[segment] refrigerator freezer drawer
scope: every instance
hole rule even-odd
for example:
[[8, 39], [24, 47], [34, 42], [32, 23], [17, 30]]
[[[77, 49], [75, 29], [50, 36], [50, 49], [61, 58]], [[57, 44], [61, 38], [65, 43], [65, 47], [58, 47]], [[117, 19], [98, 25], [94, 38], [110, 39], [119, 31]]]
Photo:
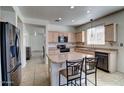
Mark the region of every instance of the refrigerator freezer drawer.
[[19, 86], [21, 81], [21, 66], [19, 66], [15, 71], [11, 72], [11, 78], [12, 86]]

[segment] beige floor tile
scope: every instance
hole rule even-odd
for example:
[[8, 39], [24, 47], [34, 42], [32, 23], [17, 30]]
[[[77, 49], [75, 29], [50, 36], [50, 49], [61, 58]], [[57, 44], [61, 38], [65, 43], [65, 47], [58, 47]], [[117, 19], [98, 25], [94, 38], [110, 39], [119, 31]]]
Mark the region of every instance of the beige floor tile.
[[33, 86], [34, 85], [33, 82], [23, 82], [25, 83], [21, 83], [20, 86]]
[[27, 61], [27, 63], [26, 67], [22, 69], [22, 80], [20, 86], [29, 86], [27, 85], [32, 86], [49, 86], [48, 73], [48, 68], [46, 67], [49, 67], [45, 64], [44, 63], [44, 59], [43, 61], [42, 57], [38, 56], [36, 56], [31, 59], [32, 60]]

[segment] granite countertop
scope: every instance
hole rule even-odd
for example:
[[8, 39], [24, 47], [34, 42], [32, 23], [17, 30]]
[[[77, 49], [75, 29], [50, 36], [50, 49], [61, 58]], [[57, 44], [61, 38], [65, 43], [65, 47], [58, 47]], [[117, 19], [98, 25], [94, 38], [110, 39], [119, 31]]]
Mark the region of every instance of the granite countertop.
[[55, 54], [51, 54], [47, 55], [49, 59], [49, 61], [50, 59], [52, 63], [54, 63], [58, 64], [66, 62], [66, 60], [76, 60], [81, 59], [85, 57], [93, 57], [93, 55], [85, 54], [80, 53], [76, 52], [69, 52], [67, 53], [63, 53]]
[[87, 47], [76, 47], [76, 48], [89, 51], [96, 52], [107, 52], [105, 53], [117, 52], [118, 50], [119, 49], [111, 48], [105, 48], [93, 47], [95, 48]]

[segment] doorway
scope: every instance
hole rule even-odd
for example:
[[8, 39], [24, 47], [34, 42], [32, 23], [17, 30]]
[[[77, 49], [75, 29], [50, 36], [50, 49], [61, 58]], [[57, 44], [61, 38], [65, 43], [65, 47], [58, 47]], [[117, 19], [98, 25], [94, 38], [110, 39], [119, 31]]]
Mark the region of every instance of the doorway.
[[44, 42], [46, 42], [46, 38], [45, 35], [46, 37], [45, 27], [43, 26], [35, 25], [27, 24], [25, 25], [26, 27], [26, 48], [29, 47], [30, 49], [31, 57], [26, 62], [27, 64], [25, 65], [27, 66], [22, 69], [22, 81], [20, 85], [23, 86], [49, 86], [48, 70], [48, 65], [46, 63], [44, 55], [46, 43]]

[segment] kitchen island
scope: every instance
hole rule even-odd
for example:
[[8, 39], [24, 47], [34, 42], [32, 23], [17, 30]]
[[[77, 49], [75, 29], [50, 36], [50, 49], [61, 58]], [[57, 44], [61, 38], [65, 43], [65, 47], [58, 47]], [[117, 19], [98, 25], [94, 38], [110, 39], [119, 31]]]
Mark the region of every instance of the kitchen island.
[[[48, 56], [49, 69], [50, 81], [52, 86], [58, 86], [59, 84], [59, 70], [62, 69], [66, 68], [66, 63], [65, 65], [67, 59], [68, 60], [76, 60], [81, 59], [85, 57], [93, 57], [94, 55], [85, 54], [76, 52], [68, 52], [66, 53], [62, 53], [54, 54], [50, 54], [46, 55]], [[61, 84], [65, 84], [66, 82], [66, 80], [63, 76], [61, 79]]]

